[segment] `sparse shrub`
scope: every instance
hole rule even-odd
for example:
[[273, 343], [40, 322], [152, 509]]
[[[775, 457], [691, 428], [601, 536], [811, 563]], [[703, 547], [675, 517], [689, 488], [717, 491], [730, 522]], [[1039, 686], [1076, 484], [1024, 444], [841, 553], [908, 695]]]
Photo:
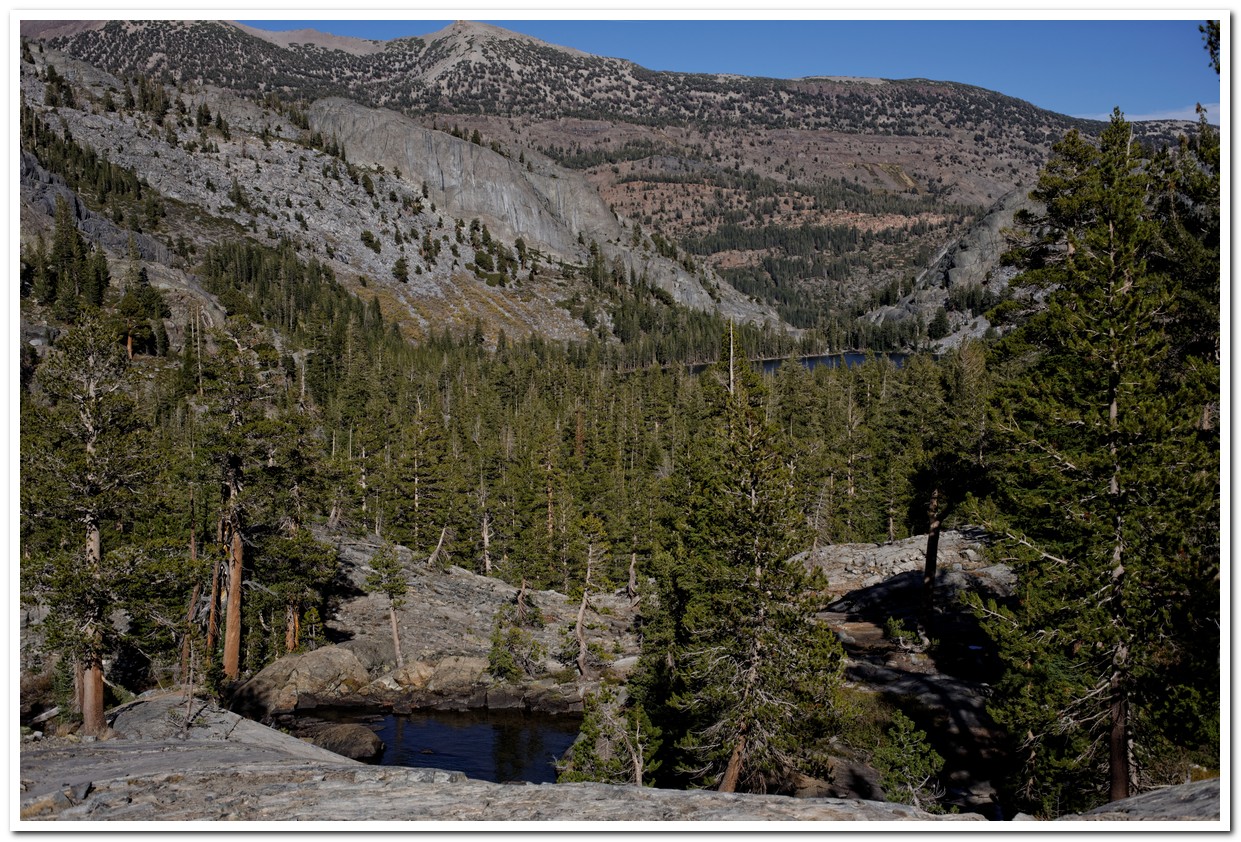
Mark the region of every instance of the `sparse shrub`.
[[532, 676], [541, 672], [542, 662], [546, 655], [546, 649], [534, 637], [527, 628], [532, 625], [541, 625], [541, 619], [531, 615], [531, 605], [527, 605], [526, 627], [519, 623], [515, 605], [510, 604], [502, 607], [496, 614], [491, 635], [491, 646], [489, 654], [489, 672], [498, 679], [511, 682], [519, 680], [524, 676]]
[[944, 765], [944, 759], [926, 742], [926, 732], [916, 728], [915, 722], [897, 710], [893, 715], [892, 724], [873, 756], [873, 764], [880, 773], [885, 795], [889, 801], [908, 804], [930, 812], [937, 812], [941, 810], [937, 802], [943, 795], [943, 788], [935, 781]]
[[918, 643], [918, 637], [916, 633], [906, 629], [903, 622], [895, 616], [889, 616], [885, 622], [884, 633], [885, 638], [904, 648], [908, 648]]

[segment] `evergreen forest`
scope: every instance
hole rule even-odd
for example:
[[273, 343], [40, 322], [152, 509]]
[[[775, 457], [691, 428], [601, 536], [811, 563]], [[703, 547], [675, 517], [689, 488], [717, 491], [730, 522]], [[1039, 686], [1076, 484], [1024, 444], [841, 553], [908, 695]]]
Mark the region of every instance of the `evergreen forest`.
[[[458, 566], [521, 587], [573, 595], [627, 589], [639, 602], [640, 665], [625, 687], [608, 686], [587, 701], [583, 731], [627, 749], [606, 754], [579, 742], [567, 778], [775, 793], [795, 774], [824, 774], [834, 739], [852, 727], [840, 640], [816, 620], [831, 587], [799, 560], [814, 547], [928, 536], [926, 574], [932, 583], [939, 530], [966, 524], [985, 532], [990, 558], [1015, 572], [1012, 597], [925, 608], [920, 625], [933, 632], [939, 611], [969, 612], [988, 637], [997, 663], [988, 710], [1007, 736], [1006, 795], [1017, 808], [1043, 817], [1075, 812], [1197, 774], [1218, 774], [1221, 762], [1221, 548], [1220, 139], [1205, 120], [1176, 147], [1142, 147], [1119, 111], [1098, 138], [1072, 131], [1054, 146], [1007, 260], [1018, 270], [1002, 336], [966, 342], [945, 355], [869, 356], [860, 365], [808, 367], [789, 361], [767, 374], [753, 360], [796, 352], [792, 340], [665, 302], [642, 284], [611, 278], [618, 332], [577, 342], [443, 330], [414, 342], [370, 299], [348, 289], [324, 263], [244, 234], [182, 247], [202, 284], [229, 312], [224, 323], [175, 322], [133, 239], [125, 257], [110, 256], [76, 224], [73, 202], [84, 202], [162, 237], [158, 192], [41, 123], [23, 124], [23, 145], [75, 192], [58, 204], [49, 238], [27, 244], [21, 256], [22, 314], [50, 325], [45, 344], [20, 347], [20, 577], [22, 605], [47, 609], [37, 658], [89, 734], [105, 730], [104, 708], [150, 687], [194, 680], [219, 697], [276, 659], [323, 643], [322, 626], [342, 597], [339, 536], [372, 536], [436, 567]], [[405, 595], [398, 563], [376, 559], [374, 584], [398, 608]], [[908, 765], [928, 754], [908, 720], [892, 719]], [[525, 618], [517, 605], [497, 651], [511, 656]], [[496, 660], [497, 675], [521, 672], [511, 657]], [[831, 231], [802, 230], [807, 246]]]

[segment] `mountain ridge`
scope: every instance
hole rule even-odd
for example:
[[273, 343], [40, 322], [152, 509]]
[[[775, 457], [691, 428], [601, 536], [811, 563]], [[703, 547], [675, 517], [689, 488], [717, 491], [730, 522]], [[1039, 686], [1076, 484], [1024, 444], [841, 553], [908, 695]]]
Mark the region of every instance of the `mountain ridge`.
[[[187, 176], [163, 172], [172, 156], [209, 181], [263, 167], [275, 142], [289, 156], [301, 148], [334, 149], [360, 185], [359, 164], [381, 189], [353, 199], [334, 218], [298, 209], [298, 220], [328, 227], [314, 238], [338, 253], [345, 266], [404, 300], [408, 289], [386, 279], [393, 272], [428, 272], [414, 281], [461, 291], [451, 272], [490, 273], [468, 251], [447, 265], [434, 266], [406, 249], [407, 236], [444, 238], [442, 211], [402, 232], [381, 198], [386, 194], [412, 206], [424, 200], [465, 224], [476, 218], [512, 255], [519, 240], [561, 264], [558, 274], [643, 280], [682, 304], [744, 321], [781, 325], [792, 334], [818, 328], [822, 347], [910, 347], [926, 340], [924, 329], [952, 282], [920, 292], [915, 309], [885, 310], [1000, 197], [1027, 187], [1062, 132], [1092, 126], [980, 88], [950, 82], [815, 77], [791, 80], [650, 71], [624, 59], [594, 56], [482, 23], [458, 21], [428, 35], [381, 42], [322, 35], [309, 29], [277, 34], [223, 21], [22, 21], [22, 32], [57, 55], [91, 66], [82, 138], [116, 119], [99, 104], [148, 84], [161, 84], [183, 115], [199, 105], [223, 113], [248, 138], [229, 142], [180, 115], [170, 130], [162, 112], [135, 139], [145, 158], [123, 143], [111, 153], [172, 186]], [[543, 289], [548, 305], [560, 300], [582, 320], [582, 334], [610, 320], [596, 293], [556, 293]], [[305, 238], [288, 209], [239, 219], [255, 231], [260, 221], [275, 236]], [[356, 249], [358, 231], [335, 230], [348, 223], [387, 242]], [[185, 155], [184, 149], [224, 147], [223, 159]], [[415, 263], [403, 270], [391, 263], [399, 256]], [[485, 297], [518, 293], [492, 286]]]

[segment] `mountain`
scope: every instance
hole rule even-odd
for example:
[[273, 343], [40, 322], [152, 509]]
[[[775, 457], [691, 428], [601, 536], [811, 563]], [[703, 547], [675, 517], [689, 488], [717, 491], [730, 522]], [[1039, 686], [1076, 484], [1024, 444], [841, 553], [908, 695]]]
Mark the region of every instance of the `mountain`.
[[[459, 22], [424, 37], [375, 42], [304, 31], [272, 33], [222, 21], [24, 21], [23, 93], [86, 145], [141, 176], [166, 198], [180, 233], [216, 242], [238, 228], [263, 242], [287, 242], [327, 263], [354, 289], [367, 288], [412, 336], [482, 320], [487, 335], [538, 332], [555, 337], [620, 336], [616, 322], [622, 286], [644, 285], [672, 304], [786, 331], [813, 329], [819, 346], [904, 347], [922, 341], [934, 304], [947, 298], [948, 278], [908, 319], [886, 318], [882, 308], [903, 295], [1001, 197], [1026, 189], [1054, 141], [1073, 128], [1092, 133], [1101, 125], [1051, 113], [1002, 94], [949, 82], [821, 77], [791, 80], [654, 72], [620, 59], [594, 56], [479, 23]], [[47, 102], [47, 66], [78, 92], [73, 107]], [[117, 102], [158, 86], [156, 107], [118, 108]], [[1151, 139], [1163, 139], [1174, 126], [1160, 125]], [[206, 127], [194, 116], [201, 108], [213, 118]]]

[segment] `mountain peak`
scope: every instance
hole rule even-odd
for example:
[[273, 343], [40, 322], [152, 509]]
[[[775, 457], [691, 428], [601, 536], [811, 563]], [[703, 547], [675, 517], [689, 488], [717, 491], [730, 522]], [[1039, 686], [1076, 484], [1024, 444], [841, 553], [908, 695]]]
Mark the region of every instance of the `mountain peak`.
[[531, 36], [502, 28], [494, 25], [476, 21], [458, 20], [436, 32], [422, 37], [428, 45], [442, 41], [462, 41], [477, 49], [488, 43], [501, 42], [518, 42], [550, 49], [571, 55], [584, 56], [589, 54], [572, 48], [551, 44]]
[[337, 50], [354, 55], [371, 55], [384, 51], [386, 42], [330, 34], [312, 29], [303, 29], [284, 31], [265, 30], [249, 26], [232, 20], [231, 24], [247, 34], [283, 48], [288, 48], [295, 44], [316, 46], [321, 48]]

